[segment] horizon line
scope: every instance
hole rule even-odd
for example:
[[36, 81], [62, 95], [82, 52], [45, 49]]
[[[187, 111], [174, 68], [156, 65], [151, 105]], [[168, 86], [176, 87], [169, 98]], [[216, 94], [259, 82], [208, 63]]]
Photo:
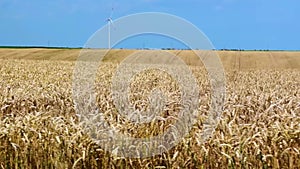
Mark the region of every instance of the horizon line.
[[[33, 48], [52, 49], [101, 49], [106, 50], [109, 48], [93, 48], [75, 47], [57, 46], [19, 46], [7, 46], [3, 45], [5, 46], [0, 46], [0, 48], [7, 48], [26, 49]], [[222, 48], [220, 49], [213, 49], [211, 50], [218, 51], [300, 51], [300, 49], [293, 49], [289, 50], [279, 49], [251, 49], [233, 48]], [[110, 48], [113, 49], [118, 49], [123, 50], [121, 49], [128, 50], [192, 50], [192, 49], [184, 48], [173, 48], [169, 47], [171, 48]], [[202, 50], [200, 49], [193, 49], [194, 50]]]

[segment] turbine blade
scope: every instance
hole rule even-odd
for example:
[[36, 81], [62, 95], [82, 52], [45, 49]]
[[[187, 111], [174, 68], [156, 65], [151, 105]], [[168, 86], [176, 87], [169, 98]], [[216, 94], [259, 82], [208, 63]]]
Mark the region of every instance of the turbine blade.
[[116, 30], [116, 28], [112, 19], [111, 18], [110, 23], [111, 25], [114, 30]]
[[112, 7], [110, 15], [110, 18], [114, 17], [113, 16], [114, 8]]

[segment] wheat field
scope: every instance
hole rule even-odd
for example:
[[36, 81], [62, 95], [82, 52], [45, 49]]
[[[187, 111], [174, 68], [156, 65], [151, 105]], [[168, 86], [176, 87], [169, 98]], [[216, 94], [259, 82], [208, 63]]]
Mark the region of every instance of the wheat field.
[[[226, 80], [226, 98], [222, 116], [213, 134], [204, 143], [200, 141], [203, 127], [203, 119], [210, 109], [210, 86], [206, 70], [193, 52], [186, 50], [175, 50], [170, 52], [180, 57], [189, 67], [197, 81], [200, 96], [198, 112], [202, 115], [193, 126], [188, 136], [184, 137], [177, 145], [168, 151], [156, 156], [145, 158], [125, 158], [117, 157], [107, 152], [97, 144], [90, 137], [80, 126], [72, 95], [73, 72], [80, 49], [0, 49], [0, 162], [0, 168], [167, 168], [300, 168], [300, 52], [222, 51], [218, 52], [225, 70]], [[98, 70], [96, 83], [97, 99], [97, 106], [112, 125], [117, 126], [120, 131], [136, 137], [146, 137], [158, 135], [165, 131], [175, 120], [158, 120], [142, 125], [136, 125], [121, 117], [115, 109], [109, 88], [112, 82], [113, 74], [123, 59], [136, 51], [133, 50], [112, 50], [105, 57]], [[166, 107], [160, 112], [163, 119], [173, 116], [182, 108], [180, 93], [177, 82], [169, 75], [156, 70], [150, 70], [142, 73], [134, 78], [130, 85], [130, 103], [134, 104], [137, 110], [148, 109], [150, 101], [146, 99], [152, 89], [162, 89], [168, 94]]]

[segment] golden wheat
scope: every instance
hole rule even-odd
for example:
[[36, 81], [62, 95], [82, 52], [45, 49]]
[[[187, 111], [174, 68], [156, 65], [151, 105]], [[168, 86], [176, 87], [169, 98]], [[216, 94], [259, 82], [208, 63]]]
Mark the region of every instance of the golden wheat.
[[[210, 89], [205, 70], [200, 66], [190, 66], [191, 70], [197, 79], [200, 95], [198, 111], [202, 114], [188, 136], [182, 139], [179, 144], [163, 154], [143, 159], [134, 159], [117, 157], [105, 151], [99, 146], [80, 128], [73, 101], [72, 92], [72, 77], [74, 62], [65, 61], [7, 60], [1, 60], [0, 65], [1, 78], [0, 89], [0, 168], [300, 168], [300, 71], [296, 69], [285, 69], [281, 70], [269, 69], [254, 69], [240, 70], [227, 68], [226, 76], [227, 80], [227, 95], [223, 115], [213, 135], [205, 143], [201, 142], [201, 133], [205, 116], [209, 113]], [[153, 136], [164, 132], [174, 121], [182, 105], [178, 103], [181, 99], [177, 82], [168, 75], [155, 70], [143, 72], [133, 79], [130, 88], [130, 102], [137, 109], [143, 110], [148, 108], [151, 101], [147, 97], [153, 88], [162, 89], [167, 95], [167, 106], [162, 112], [160, 118], [156, 118], [154, 122], [141, 125], [136, 125], [123, 117], [116, 111], [110, 89], [114, 72], [118, 66], [116, 63], [106, 63], [101, 65], [97, 74], [96, 86], [97, 96], [97, 106], [105, 116], [106, 120], [122, 132], [137, 137]], [[181, 55], [188, 55], [183, 52]]]

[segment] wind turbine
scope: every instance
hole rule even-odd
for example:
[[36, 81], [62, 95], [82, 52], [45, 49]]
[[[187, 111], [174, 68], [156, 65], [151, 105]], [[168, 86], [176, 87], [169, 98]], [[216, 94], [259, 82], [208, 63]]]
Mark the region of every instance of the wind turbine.
[[111, 32], [111, 25], [113, 24], [112, 15], [113, 17], [113, 12], [114, 8], [112, 8], [111, 12], [110, 17], [105, 20], [108, 22], [108, 49], [112, 48], [111, 47], [111, 43], [110, 41], [111, 39], [110, 40]]

